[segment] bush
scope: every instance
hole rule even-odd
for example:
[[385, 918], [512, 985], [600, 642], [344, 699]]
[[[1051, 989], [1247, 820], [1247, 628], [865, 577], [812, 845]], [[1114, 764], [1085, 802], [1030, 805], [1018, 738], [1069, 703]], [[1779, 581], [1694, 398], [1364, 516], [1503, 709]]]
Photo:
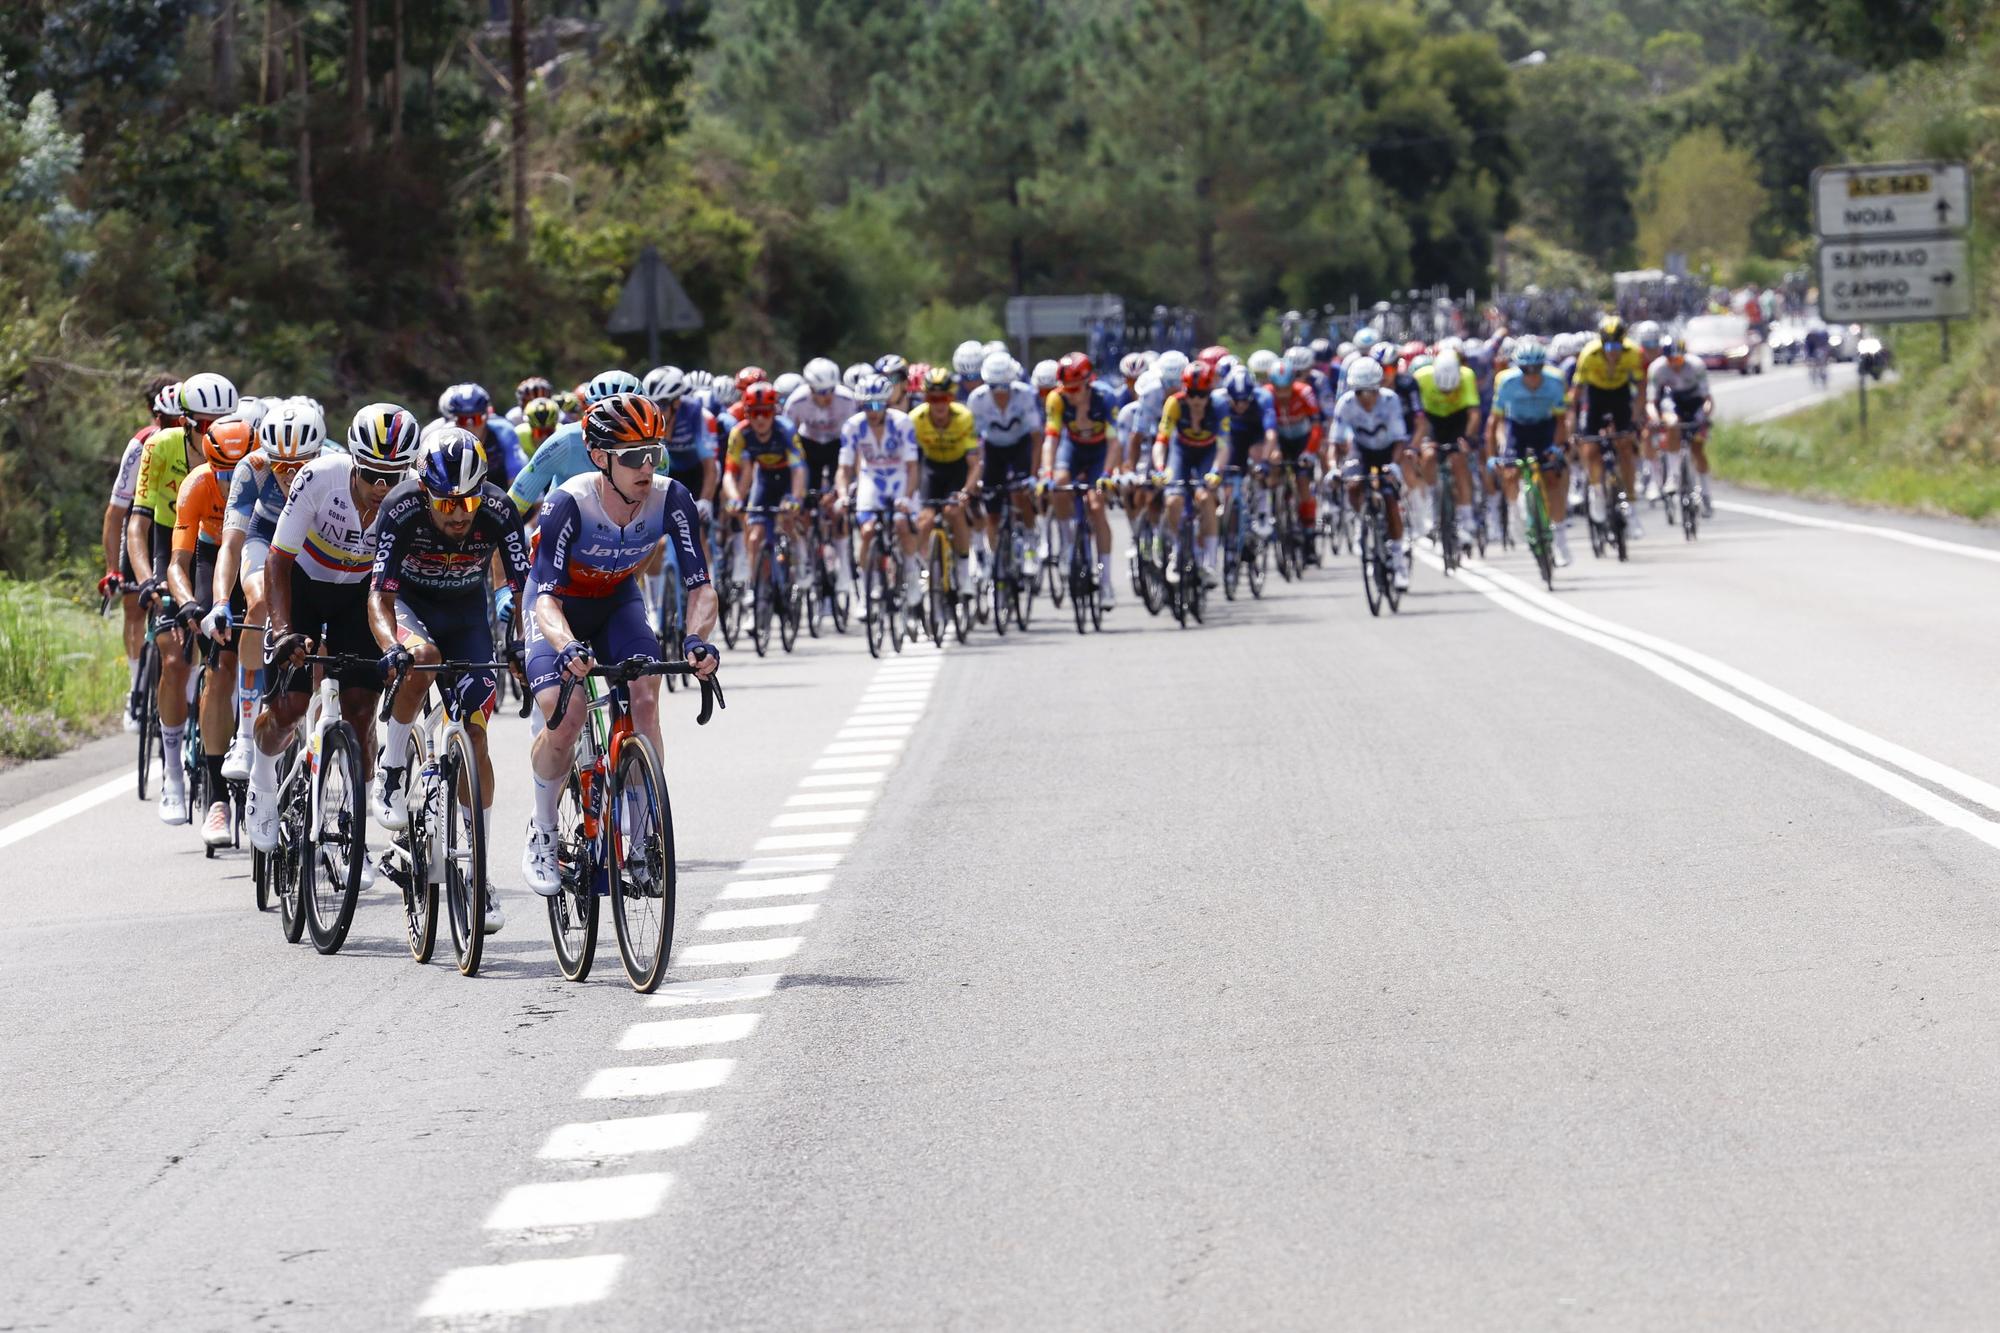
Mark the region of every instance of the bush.
[[105, 730], [123, 702], [129, 684], [117, 619], [100, 617], [57, 592], [53, 586], [0, 580], [0, 755], [13, 758], [45, 758]]

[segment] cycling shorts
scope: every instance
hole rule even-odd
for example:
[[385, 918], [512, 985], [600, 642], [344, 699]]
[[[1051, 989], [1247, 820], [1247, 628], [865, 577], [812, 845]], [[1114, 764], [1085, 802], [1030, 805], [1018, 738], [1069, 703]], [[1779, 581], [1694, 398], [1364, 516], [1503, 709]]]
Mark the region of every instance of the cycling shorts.
[[1353, 484], [1365, 480], [1371, 469], [1380, 468], [1392, 492], [1401, 486], [1402, 476], [1399, 464], [1395, 460], [1405, 442], [1398, 443], [1378, 449], [1354, 445], [1343, 467], [1343, 479]]
[[[475, 595], [439, 598], [399, 594], [394, 601], [398, 644], [413, 649], [424, 642], [436, 647], [444, 660], [489, 661], [494, 659], [494, 645], [486, 611], [486, 593], [483, 585]], [[497, 703], [497, 677], [492, 669], [462, 675], [456, 686], [461, 716], [473, 725], [484, 725]]]
[[[193, 590], [204, 615], [211, 609], [213, 602], [214, 573], [220, 547], [203, 543], [198, 546], [193, 567]], [[240, 643], [241, 627], [247, 615], [247, 605], [240, 577], [230, 596], [230, 606], [232, 629], [224, 651], [236, 651]]]
[[1585, 385], [1582, 420], [1584, 433], [1597, 433], [1606, 417], [1611, 417], [1611, 433], [1629, 433], [1633, 428], [1633, 395], [1629, 386], [1611, 390]]
[[1065, 436], [1057, 448], [1056, 471], [1068, 473], [1072, 483], [1093, 483], [1105, 474], [1108, 452], [1108, 443], [1080, 444]]
[[1516, 466], [1532, 453], [1537, 457], [1543, 470], [1550, 472], [1561, 472], [1566, 466], [1566, 460], [1562, 450], [1555, 446], [1556, 420], [1551, 419], [1539, 422], [1508, 422], [1506, 433], [1506, 447], [1502, 455], [1502, 463], [1508, 466]]
[[922, 498], [926, 501], [950, 499], [965, 487], [969, 474], [969, 462], [966, 457], [946, 462], [939, 462], [924, 458], [920, 465], [920, 485]]
[[[627, 579], [609, 596], [599, 598], [563, 597], [560, 605], [574, 637], [589, 645], [598, 663], [614, 664], [634, 656], [661, 661], [657, 636], [647, 617], [644, 602], [635, 580]], [[536, 599], [543, 594], [531, 580], [524, 594], [522, 612], [526, 626], [525, 655], [530, 692], [535, 694], [559, 684], [561, 676], [557, 650], [541, 635], [534, 612]]]
[[1169, 443], [1168, 478], [1169, 482], [1192, 481], [1199, 482], [1214, 468], [1219, 446], [1191, 447], [1177, 439]]
[[1441, 445], [1450, 446], [1465, 437], [1470, 421], [1470, 409], [1430, 418], [1432, 438]]
[[866, 469], [860, 473], [857, 485], [857, 511], [864, 516], [871, 514], [902, 499], [906, 488], [906, 473], [902, 467], [882, 470]]
[[268, 560], [270, 545], [268, 539], [250, 536], [243, 543], [239, 568], [239, 580], [255, 575], [261, 575]]
[[1684, 424], [1702, 424], [1705, 395], [1697, 394], [1684, 395], [1674, 394], [1668, 397], [1673, 419]]
[[1003, 487], [1011, 481], [1029, 476], [1034, 470], [1033, 444], [1026, 439], [1012, 444], [984, 446], [983, 484], [992, 487]]
[[1294, 436], [1278, 435], [1278, 443], [1281, 455], [1284, 461], [1295, 464], [1307, 453], [1313, 442], [1313, 436], [1311, 432]]
[[767, 509], [776, 507], [791, 494], [791, 473], [787, 470], [760, 469], [755, 472], [748, 500], [749, 507], [753, 509]]
[[808, 492], [828, 493], [832, 491], [838, 468], [840, 448], [840, 441], [823, 442], [810, 440], [800, 436], [797, 441], [806, 463]]
[[[370, 586], [367, 581], [335, 583], [312, 578], [300, 564], [290, 566], [291, 628], [316, 642], [315, 654], [348, 654], [378, 659], [381, 651], [367, 623], [367, 605]], [[373, 661], [334, 672], [334, 677], [343, 688], [379, 692], [383, 682]], [[313, 686], [310, 669], [302, 668], [275, 673], [280, 678], [271, 684], [270, 693], [310, 694]]]

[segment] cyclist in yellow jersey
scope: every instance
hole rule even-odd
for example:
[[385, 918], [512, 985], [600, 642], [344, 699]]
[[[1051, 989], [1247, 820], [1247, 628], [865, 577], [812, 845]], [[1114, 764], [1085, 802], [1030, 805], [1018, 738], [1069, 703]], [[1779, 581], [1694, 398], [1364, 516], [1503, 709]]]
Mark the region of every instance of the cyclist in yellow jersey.
[[1460, 344], [1456, 338], [1445, 338], [1434, 360], [1412, 372], [1419, 398], [1412, 448], [1419, 454], [1419, 467], [1427, 486], [1438, 485], [1438, 455], [1448, 456], [1454, 493], [1456, 530], [1469, 542], [1475, 525], [1472, 503], [1470, 459], [1478, 449], [1481, 437], [1479, 394], [1475, 377], [1462, 366]]
[[[1605, 523], [1608, 502], [1603, 493], [1603, 450], [1595, 438], [1600, 432], [1612, 439], [1620, 479], [1629, 497], [1633, 489], [1635, 397], [1644, 383], [1643, 360], [1637, 342], [1628, 338], [1623, 320], [1613, 314], [1601, 321], [1599, 335], [1586, 344], [1577, 361], [1571, 382], [1575, 433], [1580, 439], [1588, 473], [1587, 495], [1592, 522]], [[1626, 503], [1624, 517], [1627, 534], [1634, 538], [1643, 535], [1638, 516]]]
[[[742, 400], [743, 422], [732, 429], [727, 442], [723, 489], [725, 504], [733, 515], [748, 509], [781, 511], [773, 518], [794, 541], [798, 540], [797, 510], [805, 498], [807, 463], [789, 423], [780, 419], [776, 388], [766, 381], [752, 384]], [[749, 578], [754, 578], [767, 520], [761, 515], [744, 524], [744, 547]]]
[[[1210, 588], [1218, 583], [1217, 498], [1221, 475], [1227, 471], [1230, 452], [1230, 416], [1227, 408], [1218, 406], [1213, 396], [1215, 373], [1212, 365], [1199, 359], [1187, 366], [1183, 389], [1167, 398], [1155, 442], [1155, 468], [1164, 467], [1170, 487], [1166, 503], [1166, 530], [1170, 536], [1177, 535], [1186, 493], [1182, 484], [1193, 483], [1197, 510], [1201, 579]], [[1176, 566], [1168, 564], [1168, 581], [1178, 579]]]
[[982, 460], [976, 449], [979, 442], [972, 410], [956, 400], [956, 376], [949, 367], [933, 367], [924, 380], [924, 405], [910, 416], [920, 455], [920, 498], [925, 504], [917, 519], [919, 551], [926, 550], [941, 506], [951, 537], [954, 556], [953, 584], [962, 597], [971, 597], [974, 586], [967, 567], [970, 551], [971, 529], [966, 509], [979, 484]]

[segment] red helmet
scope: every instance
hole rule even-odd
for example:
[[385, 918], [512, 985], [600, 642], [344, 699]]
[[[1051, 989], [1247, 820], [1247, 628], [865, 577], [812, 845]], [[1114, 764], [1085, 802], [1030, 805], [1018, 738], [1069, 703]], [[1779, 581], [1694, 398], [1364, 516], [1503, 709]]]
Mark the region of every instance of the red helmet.
[[778, 396], [775, 386], [767, 382], [759, 381], [751, 384], [743, 393], [742, 406], [746, 417], [775, 416], [779, 408]]
[[1205, 360], [1198, 359], [1190, 364], [1184, 376], [1184, 386], [1187, 391], [1199, 394], [1206, 394], [1212, 392], [1215, 380], [1215, 366]]
[[932, 368], [928, 363], [918, 362], [908, 366], [905, 378], [905, 386], [908, 393], [917, 396], [922, 396], [925, 382]]
[[1074, 351], [1064, 355], [1058, 365], [1058, 383], [1065, 388], [1074, 388], [1089, 384], [1094, 369], [1086, 352]]
[[744, 367], [736, 374], [735, 381], [739, 391], [746, 393], [753, 384], [764, 382], [768, 377], [762, 368], [753, 365]]
[[1196, 358], [1200, 362], [1206, 364], [1212, 369], [1225, 357], [1229, 356], [1230, 352], [1226, 347], [1219, 345], [1212, 345], [1203, 349]]
[[1405, 365], [1421, 356], [1430, 355], [1430, 350], [1427, 345], [1420, 340], [1412, 340], [1405, 343], [1401, 350], [1401, 357]]

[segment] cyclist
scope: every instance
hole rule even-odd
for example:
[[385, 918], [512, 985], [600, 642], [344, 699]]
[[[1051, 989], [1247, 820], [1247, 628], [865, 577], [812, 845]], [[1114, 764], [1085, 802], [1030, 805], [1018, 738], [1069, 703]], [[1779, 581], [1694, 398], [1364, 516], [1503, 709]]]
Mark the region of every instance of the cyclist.
[[[486, 612], [488, 570], [498, 552], [512, 597], [521, 599], [529, 569], [527, 542], [519, 513], [488, 477], [482, 448], [470, 432], [451, 428], [432, 432], [419, 450], [414, 477], [398, 484], [382, 501], [368, 604], [369, 626], [380, 650], [384, 682], [405, 673], [394, 698], [371, 796], [371, 815], [385, 830], [407, 829], [409, 739], [434, 674], [429, 668], [444, 660], [492, 661], [495, 649]], [[497, 699], [497, 679], [490, 668], [464, 674], [455, 685], [480, 774], [484, 820], [496, 790], [486, 730]], [[495, 933], [505, 920], [495, 893], [489, 889], [484, 932]], [[509, 657], [518, 656], [518, 646], [509, 644]]]
[[[520, 381], [515, 390], [518, 403], [507, 412], [507, 420], [518, 430], [527, 423], [527, 410], [530, 403], [540, 400], [549, 400], [553, 403], [554, 387], [545, 376], [531, 376]], [[532, 452], [523, 442], [524, 452]]]
[[[778, 418], [779, 407], [775, 388], [768, 384], [753, 385], [744, 403], [745, 421], [730, 432], [722, 485], [726, 503], [732, 512], [796, 507], [804, 502], [807, 484], [807, 467], [791, 426]], [[743, 534], [747, 568], [754, 573], [764, 541], [767, 521], [748, 522]], [[796, 536], [790, 514], [780, 513], [774, 521], [785, 525], [786, 534]], [[754, 481], [745, 480], [745, 469], [754, 469]]]
[[[688, 599], [684, 656], [704, 678], [714, 673], [719, 658], [708, 640], [717, 619], [717, 602], [696, 535], [699, 523], [693, 496], [679, 483], [655, 473], [664, 455], [667, 422], [650, 398], [631, 392], [594, 401], [584, 423], [593, 473], [573, 477], [550, 494], [523, 600], [528, 684], [545, 719], [553, 713], [563, 679], [582, 680], [594, 659], [616, 662], [633, 657], [658, 660], [660, 647], [632, 574], [652, 556], [661, 535], [674, 544], [677, 569]], [[546, 898], [560, 891], [556, 828], [558, 803], [589, 709], [572, 706], [559, 725], [545, 725], [532, 743], [530, 758], [535, 797], [522, 862], [523, 878], [531, 890]], [[658, 677], [643, 677], [629, 685], [634, 728], [659, 747]], [[750, 420], [776, 421], [776, 391], [762, 382], [751, 389]], [[738, 437], [732, 435], [731, 455], [740, 454]], [[802, 463], [794, 477], [802, 484]]]
[[522, 419], [518, 438], [524, 455], [529, 461], [563, 424], [563, 414], [553, 396], [533, 399], [522, 407]]
[[101, 596], [108, 597], [124, 586], [121, 598], [123, 617], [122, 636], [128, 662], [128, 697], [122, 725], [127, 732], [137, 732], [138, 674], [146, 627], [126, 540], [130, 514], [134, 501], [140, 464], [146, 442], [161, 429], [182, 424], [178, 381], [163, 376], [154, 378], [145, 395], [152, 421], [134, 434], [125, 445], [104, 513], [102, 543], [106, 572], [98, 585]]
[[[1186, 366], [1183, 388], [1166, 399], [1155, 441], [1156, 466], [1164, 450], [1168, 483], [1198, 482], [1194, 495], [1198, 511], [1199, 558], [1203, 583], [1212, 588], [1219, 581], [1215, 567], [1219, 562], [1216, 515], [1216, 489], [1229, 460], [1230, 413], [1227, 408], [1218, 408], [1211, 397], [1215, 382], [1214, 364], [1204, 356]], [[1177, 534], [1185, 499], [1184, 490], [1169, 489], [1166, 502], [1167, 532]], [[1168, 563], [1167, 576], [1170, 581], [1179, 581], [1177, 563]]]
[[647, 374], [641, 390], [655, 403], [668, 423], [665, 460], [667, 474], [687, 488], [705, 511], [713, 495], [719, 470], [716, 458], [713, 419], [689, 393], [686, 376], [675, 366], [660, 366]]
[[1409, 583], [1409, 559], [1399, 498], [1403, 480], [1396, 458], [1408, 437], [1400, 398], [1384, 388], [1385, 377], [1381, 364], [1371, 356], [1360, 356], [1349, 367], [1346, 378], [1347, 388], [1335, 405], [1334, 428], [1338, 440], [1352, 449], [1343, 467], [1350, 505], [1360, 509], [1362, 485], [1372, 469], [1380, 469], [1387, 490], [1386, 521], [1394, 582], [1399, 591], [1407, 590]]
[[[1019, 366], [1008, 352], [995, 352], [985, 359], [980, 371], [982, 382], [968, 401], [982, 449], [981, 476], [986, 487], [999, 492], [1016, 481], [1035, 476], [1035, 443], [1043, 428], [1032, 387], [1021, 379]], [[1011, 501], [1022, 524], [1031, 530], [1034, 522], [1033, 495], [1024, 487], [1014, 492]], [[986, 550], [998, 541], [999, 512], [990, 509], [986, 516]]]
[[[982, 463], [977, 451], [979, 439], [972, 410], [956, 398], [954, 373], [940, 366], [931, 370], [924, 387], [925, 406], [910, 418], [920, 455], [920, 495], [924, 502], [943, 502], [942, 509], [950, 534], [954, 557], [953, 586], [960, 597], [969, 598], [974, 591], [967, 567], [970, 553], [970, 528], [966, 507], [979, 487]], [[928, 550], [939, 509], [927, 506], [917, 517], [919, 550]]]
[[[277, 847], [277, 764], [293, 730], [305, 714], [312, 690], [311, 673], [302, 669], [307, 653], [378, 657], [379, 651], [368, 623], [368, 588], [380, 527], [375, 523], [385, 497], [405, 476], [416, 454], [420, 430], [412, 413], [392, 403], [374, 403], [357, 411], [348, 431], [346, 453], [324, 453], [298, 472], [277, 523], [266, 565], [268, 616], [265, 656], [267, 699], [257, 721], [245, 821], [254, 847], [267, 853]], [[373, 660], [336, 670], [340, 711], [360, 742], [364, 781], [373, 776], [374, 712], [383, 683]], [[364, 856], [361, 872], [364, 885], [373, 882], [372, 870]]]
[[[1300, 346], [1288, 349], [1271, 373], [1270, 393], [1275, 423], [1277, 457], [1296, 467], [1305, 462], [1298, 485], [1298, 515], [1301, 528], [1310, 533], [1317, 517], [1317, 503], [1312, 487], [1322, 443], [1326, 409], [1319, 399], [1310, 349]], [[1317, 548], [1308, 546], [1308, 560], [1317, 564]]]
[[[798, 447], [807, 469], [806, 491], [816, 497], [827, 517], [826, 538], [838, 546], [844, 539], [845, 529], [833, 483], [838, 466], [843, 427], [860, 408], [853, 389], [841, 382], [834, 362], [821, 356], [808, 362], [803, 371], [803, 382], [781, 409], [794, 425]], [[846, 590], [849, 573], [845, 559], [835, 559], [831, 562], [837, 587]], [[856, 363], [866, 377], [875, 374], [871, 367]], [[812, 552], [816, 561], [822, 553]]]
[[984, 344], [976, 340], [967, 340], [960, 343], [954, 351], [952, 359], [952, 370], [955, 378], [954, 391], [956, 401], [963, 404], [968, 402], [971, 394], [981, 382], [981, 371], [987, 354]]
[[[844, 424], [836, 491], [845, 496], [858, 481], [854, 507], [860, 524], [859, 547], [864, 553], [872, 548], [878, 515], [887, 507], [906, 512], [909, 497], [917, 492], [919, 450], [909, 415], [889, 405], [892, 381], [878, 372], [862, 385], [862, 410]], [[914, 533], [907, 521], [901, 527], [897, 542], [907, 567], [913, 567], [917, 549]]]
[[[1634, 387], [1642, 383], [1641, 356], [1636, 344], [1628, 341], [1623, 320], [1612, 314], [1600, 323], [1598, 335], [1585, 344], [1576, 361], [1573, 384], [1576, 433], [1583, 437], [1582, 451], [1588, 474], [1587, 501], [1592, 522], [1606, 522], [1604, 493], [1601, 486], [1606, 458], [1596, 435], [1608, 417], [1614, 464], [1628, 496], [1632, 491], [1634, 472]], [[1623, 513], [1627, 531], [1633, 539], [1644, 535], [1638, 516], [1627, 500]]]
[[[581, 421], [571, 421], [557, 429], [513, 479], [507, 490], [517, 509], [525, 515], [535, 508], [550, 489], [590, 469]], [[586, 385], [593, 399], [641, 391], [641, 382], [627, 371], [613, 368], [601, 372]], [[500, 484], [492, 474], [489, 466], [489, 478]]]
[[1446, 338], [1432, 362], [1413, 372], [1419, 403], [1413, 439], [1427, 486], [1439, 485], [1437, 458], [1442, 453], [1448, 458], [1454, 495], [1456, 524], [1462, 542], [1469, 541], [1473, 527], [1470, 443], [1480, 439], [1479, 393], [1475, 379], [1461, 364], [1458, 339]]
[[[1231, 373], [1223, 383], [1229, 417], [1229, 466], [1225, 474], [1233, 491], [1240, 489], [1251, 465], [1267, 463], [1276, 450], [1276, 419], [1274, 398], [1270, 390], [1257, 382], [1254, 371], [1245, 366]], [[1259, 536], [1269, 536], [1271, 529], [1267, 489], [1261, 485], [1251, 497], [1250, 508]]]
[[[1571, 563], [1564, 526], [1568, 500], [1560, 477], [1566, 465], [1569, 419], [1564, 407], [1568, 393], [1560, 374], [1548, 368], [1548, 348], [1538, 339], [1523, 336], [1510, 351], [1511, 366], [1496, 377], [1492, 409], [1486, 420], [1486, 445], [1488, 456], [1498, 456], [1505, 502], [1515, 504], [1519, 490], [1518, 468], [1523, 457], [1538, 456], [1542, 470], [1549, 479], [1542, 489], [1553, 533], [1554, 562], [1561, 567]], [[1489, 515], [1497, 527], [1499, 496], [1489, 506]], [[1504, 453], [1498, 448], [1504, 423], [1507, 438]]]
[[[140, 589], [137, 595], [142, 610], [151, 611], [162, 592], [168, 592], [167, 576], [181, 484], [202, 455], [202, 441], [213, 424], [234, 411], [240, 398], [232, 382], [213, 372], [195, 375], [181, 385], [180, 399], [185, 425], [157, 430], [143, 446], [131, 515], [127, 522], [127, 548]], [[185, 780], [179, 756], [187, 715], [187, 684], [190, 668], [180, 627], [164, 624], [154, 633], [161, 664], [156, 701], [165, 755], [158, 814], [168, 825], [185, 822]]]
[[874, 370], [885, 379], [889, 384], [888, 407], [904, 411], [909, 400], [908, 378], [911, 366], [902, 355], [891, 352], [878, 357], [874, 363]]
[[478, 437], [489, 460], [489, 470], [499, 484], [505, 486], [526, 467], [527, 460], [522, 452], [514, 425], [505, 418], [491, 413], [492, 403], [487, 391], [479, 384], [468, 383], [452, 386], [439, 397], [440, 417]]
[[[1093, 366], [1086, 352], [1073, 351], [1064, 355], [1056, 367], [1057, 388], [1047, 393], [1044, 406], [1045, 420], [1041, 475], [1052, 476], [1055, 484], [1054, 513], [1065, 538], [1063, 548], [1069, 550], [1074, 514], [1074, 496], [1066, 488], [1073, 484], [1103, 483], [1114, 460], [1110, 455], [1117, 414], [1104, 387], [1093, 380]], [[1115, 596], [1109, 572], [1111, 541], [1109, 519], [1101, 489], [1086, 495], [1086, 508], [1096, 544], [1100, 600], [1106, 611], [1112, 608]]]
[[1700, 359], [1688, 356], [1684, 345], [1675, 337], [1664, 338], [1661, 354], [1648, 369], [1647, 422], [1663, 431], [1665, 438], [1662, 459], [1665, 473], [1664, 492], [1670, 496], [1678, 493], [1680, 452], [1684, 443], [1692, 450], [1703, 516], [1713, 514], [1709, 485], [1709, 467], [1705, 446], [1708, 421], [1715, 407], [1706, 367]]

